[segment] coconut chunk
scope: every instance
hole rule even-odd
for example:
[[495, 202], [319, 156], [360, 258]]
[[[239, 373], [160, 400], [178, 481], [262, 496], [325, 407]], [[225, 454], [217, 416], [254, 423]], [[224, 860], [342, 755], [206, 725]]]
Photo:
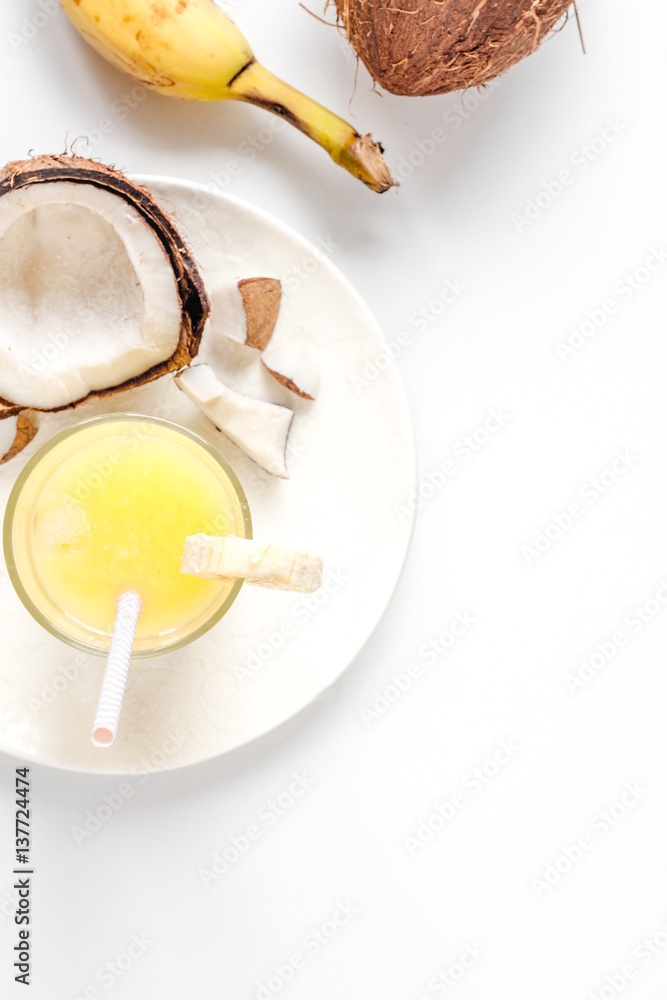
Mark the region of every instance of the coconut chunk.
[[319, 390], [320, 380], [320, 372], [313, 348], [308, 342], [291, 343], [285, 338], [275, 336], [262, 356], [262, 362], [272, 376], [283, 386], [303, 398], [314, 400]]
[[210, 365], [200, 364], [185, 369], [175, 376], [175, 382], [216, 426], [221, 431], [250, 457], [269, 473], [282, 478], [289, 478], [286, 463], [286, 445], [294, 413], [289, 408], [243, 395], [231, 389], [219, 380]]
[[0, 464], [3, 464], [18, 455], [30, 442], [37, 432], [37, 428], [27, 416], [22, 414], [0, 420]]
[[279, 279], [262, 277], [249, 277], [233, 283], [216, 286], [211, 290], [211, 325], [219, 329], [229, 339], [262, 352], [269, 342], [279, 314], [281, 297], [281, 283]]
[[4, 320], [0, 329], [0, 404], [4, 409], [31, 408], [51, 411], [76, 404], [92, 394], [104, 394], [141, 383], [188, 363], [196, 355], [209, 304], [199, 275], [177, 232], [148, 192], [109, 167], [78, 157], [41, 157], [29, 162], [9, 164], [0, 174], [0, 312]]
[[282, 293], [280, 280], [274, 278], [256, 277], [244, 279], [238, 282], [238, 288], [241, 295], [246, 317], [246, 344], [260, 351], [264, 351], [270, 340], [278, 318]]
[[242, 345], [246, 344], [247, 325], [246, 316], [243, 300], [236, 282], [229, 283], [211, 284], [208, 289], [211, 304], [210, 323], [211, 328], [216, 334], [220, 333], [229, 340]]
[[0, 456], [4, 456], [1, 460], [5, 460], [4, 458], [11, 448], [15, 438], [17, 429], [17, 417], [13, 416], [0, 420]]

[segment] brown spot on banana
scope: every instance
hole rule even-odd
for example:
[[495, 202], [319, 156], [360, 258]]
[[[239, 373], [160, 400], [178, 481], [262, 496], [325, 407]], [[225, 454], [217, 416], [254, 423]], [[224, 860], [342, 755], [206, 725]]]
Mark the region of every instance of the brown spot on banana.
[[253, 97], [252, 103], [256, 106], [268, 111], [286, 120], [300, 131], [312, 138], [314, 134], [309, 125], [301, 120], [300, 118], [281, 103], [263, 99], [258, 97]]

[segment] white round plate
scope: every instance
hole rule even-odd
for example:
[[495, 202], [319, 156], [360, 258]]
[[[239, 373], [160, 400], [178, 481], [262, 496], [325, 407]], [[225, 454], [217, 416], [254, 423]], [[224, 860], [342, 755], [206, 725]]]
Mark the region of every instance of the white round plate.
[[268, 215], [232, 197], [175, 179], [141, 178], [173, 216], [200, 267], [209, 292], [246, 276], [265, 275], [282, 279], [282, 309], [297, 342], [310, 341], [321, 370], [321, 388], [314, 403], [295, 396], [264, 371], [256, 352], [233, 344], [223, 334], [214, 308], [197, 360], [213, 364], [224, 380], [241, 390], [295, 409], [288, 447], [289, 480], [267, 475], [210, 424], [168, 377], [104, 400], [86, 403], [73, 412], [41, 415], [39, 433], [23, 453], [0, 468], [0, 498], [3, 507], [17, 474], [39, 445], [60, 428], [103, 411], [128, 411], [160, 415], [185, 425], [215, 444], [234, 466], [248, 495], [256, 538], [311, 547], [325, 556], [324, 586], [314, 595], [299, 595], [244, 586], [227, 616], [206, 635], [180, 651], [132, 664], [117, 739], [111, 749], [94, 748], [90, 735], [105, 659], [76, 652], [41, 629], [24, 609], [0, 565], [0, 749], [25, 760], [78, 771], [123, 774], [180, 767], [219, 755], [263, 734], [298, 712], [340, 676], [371, 634], [391, 598], [407, 553], [414, 519], [405, 506], [417, 479], [411, 422], [402, 386], [374, 319], [349, 283], [328, 260], [326, 249], [315, 247]]

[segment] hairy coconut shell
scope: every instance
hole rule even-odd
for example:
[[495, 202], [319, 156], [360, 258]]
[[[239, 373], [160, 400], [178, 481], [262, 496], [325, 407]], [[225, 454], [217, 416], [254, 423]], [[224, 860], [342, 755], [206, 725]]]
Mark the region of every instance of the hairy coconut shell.
[[353, 47], [377, 83], [392, 93], [408, 96], [426, 96], [480, 86], [490, 81], [533, 52], [564, 15], [574, 0], [335, 0], [337, 11]]
[[26, 414], [19, 413], [16, 425], [16, 433], [12, 444], [8, 451], [0, 459], [0, 465], [10, 460], [20, 453], [30, 442], [36, 434], [38, 429], [31, 421]]
[[[52, 408], [56, 411], [71, 408], [94, 396], [106, 396], [144, 383], [188, 365], [198, 352], [204, 327], [210, 311], [210, 305], [201, 276], [180, 235], [170, 219], [159, 206], [148, 190], [132, 182], [119, 170], [84, 157], [72, 156], [42, 155], [29, 160], [9, 162], [0, 172], [0, 197], [18, 188], [36, 184], [63, 181], [93, 185], [111, 192], [126, 200], [148, 223], [163, 247], [173, 269], [182, 314], [178, 345], [173, 354], [166, 360], [149, 368], [141, 374], [117, 385], [91, 391], [88, 395], [67, 405]], [[18, 413], [26, 408], [0, 396], [0, 418]]]

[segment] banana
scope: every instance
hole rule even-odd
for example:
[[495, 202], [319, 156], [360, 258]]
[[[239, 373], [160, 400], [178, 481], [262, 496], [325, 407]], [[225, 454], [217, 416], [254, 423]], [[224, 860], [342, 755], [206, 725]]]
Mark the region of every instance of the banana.
[[396, 184], [382, 155], [383, 149], [369, 135], [361, 136], [345, 121], [279, 79], [257, 62], [246, 39], [226, 13], [211, 0], [60, 0], [63, 9], [81, 34], [103, 57], [148, 88], [171, 97], [204, 101], [229, 99], [245, 101], [272, 112], [293, 125], [323, 147], [337, 163], [378, 193]]
[[274, 589], [311, 593], [317, 590], [321, 583], [323, 562], [321, 556], [306, 550], [261, 543], [251, 539], [245, 539], [232, 536], [213, 536], [198, 534], [187, 537], [180, 572], [208, 579], [219, 580], [245, 579], [247, 583]]

